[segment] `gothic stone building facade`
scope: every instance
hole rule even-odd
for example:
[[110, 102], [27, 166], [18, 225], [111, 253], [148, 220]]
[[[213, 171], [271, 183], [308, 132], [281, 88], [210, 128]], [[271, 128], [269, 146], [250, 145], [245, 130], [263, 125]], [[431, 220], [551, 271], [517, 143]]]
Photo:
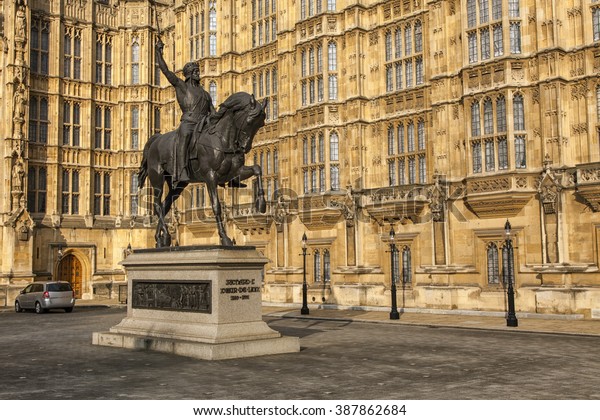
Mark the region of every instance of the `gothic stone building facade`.
[[[130, 247], [153, 247], [155, 222], [146, 188], [139, 196], [136, 174], [147, 137], [176, 128], [180, 113], [171, 87], [156, 67], [153, 48], [158, 35], [165, 43], [165, 59], [179, 74], [186, 61], [199, 62], [203, 84], [217, 105], [235, 91], [253, 92], [258, 99], [268, 98], [267, 120], [248, 159], [262, 165], [269, 200], [268, 214], [256, 214], [251, 207], [254, 187], [222, 190], [229, 232], [238, 244], [254, 245], [270, 259], [264, 273], [264, 301], [299, 304], [303, 277], [302, 234], [307, 233], [309, 303], [380, 307], [389, 306], [393, 259], [400, 307], [505, 311], [505, 221], [510, 220], [515, 248], [516, 310], [589, 316], [600, 308], [600, 0], [195, 0], [1, 0], [0, 109], [2, 146], [0, 300], [9, 304], [25, 282], [56, 278], [70, 281], [83, 299], [114, 295], [125, 280], [120, 263]], [[211, 208], [202, 185], [191, 185], [170, 218], [170, 226], [179, 245], [218, 243]], [[396, 251], [391, 255], [390, 228], [394, 226]]]

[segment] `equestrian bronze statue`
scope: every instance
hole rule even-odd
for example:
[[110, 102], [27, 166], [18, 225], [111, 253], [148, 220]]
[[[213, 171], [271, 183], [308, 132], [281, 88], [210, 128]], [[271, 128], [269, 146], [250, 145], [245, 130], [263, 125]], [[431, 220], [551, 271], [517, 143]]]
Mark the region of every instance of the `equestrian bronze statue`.
[[185, 80], [178, 78], [168, 67], [163, 57], [164, 44], [159, 37], [155, 49], [156, 59], [160, 69], [167, 79], [175, 87], [176, 98], [182, 112], [179, 128], [177, 132], [177, 146], [173, 156], [174, 164], [174, 170], [172, 177], [174, 185], [190, 181], [187, 165], [188, 151], [192, 134], [195, 130], [201, 131], [202, 127], [206, 122], [207, 118], [215, 111], [212, 102], [212, 98], [200, 84], [200, 75], [198, 63], [194, 62], [187, 63], [183, 69]]
[[[138, 176], [140, 190], [148, 177], [153, 190], [154, 200], [154, 211], [158, 219], [157, 229], [155, 236], [157, 248], [171, 246], [171, 238], [164, 219], [173, 205], [189, 182], [202, 182], [206, 184], [216, 222], [221, 244], [225, 246], [233, 246], [232, 241], [227, 235], [223, 221], [221, 205], [217, 192], [217, 187], [224, 184], [239, 185], [239, 181], [257, 176], [257, 194], [255, 202], [256, 211], [266, 213], [266, 204], [261, 176], [263, 171], [259, 165], [245, 166], [245, 155], [251, 150], [253, 138], [259, 129], [264, 125], [266, 101], [262, 104], [255, 100], [254, 96], [244, 92], [239, 92], [230, 96], [210, 118], [205, 125], [197, 124], [192, 132], [185, 164], [189, 175], [189, 181], [179, 180], [175, 185], [173, 178], [175, 167], [173, 156], [176, 151], [178, 136], [177, 130], [162, 134], [155, 134], [149, 139], [144, 148], [142, 161]], [[168, 187], [168, 192], [164, 200], [162, 199], [165, 183]], [[199, 124], [202, 117], [198, 115]]]

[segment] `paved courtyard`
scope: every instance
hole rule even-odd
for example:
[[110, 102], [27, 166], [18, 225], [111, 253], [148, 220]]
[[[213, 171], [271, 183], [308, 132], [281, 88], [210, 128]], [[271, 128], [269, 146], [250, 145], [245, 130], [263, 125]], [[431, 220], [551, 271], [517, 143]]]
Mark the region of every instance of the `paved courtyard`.
[[158, 353], [91, 346], [91, 332], [108, 330], [125, 316], [124, 308], [82, 308], [68, 315], [60, 311], [43, 314], [0, 312], [0, 399], [345, 399], [600, 399], [600, 337], [545, 334], [511, 331], [493, 331], [345, 321], [264, 317], [270, 326], [286, 335], [298, 336], [301, 340], [301, 353], [223, 361], [204, 361]]

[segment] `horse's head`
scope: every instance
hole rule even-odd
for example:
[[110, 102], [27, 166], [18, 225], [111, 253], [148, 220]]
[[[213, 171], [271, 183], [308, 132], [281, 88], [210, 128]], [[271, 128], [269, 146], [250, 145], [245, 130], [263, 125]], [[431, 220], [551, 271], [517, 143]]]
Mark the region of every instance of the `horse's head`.
[[243, 92], [239, 92], [230, 96], [226, 101], [222, 103], [217, 114], [221, 116], [230, 112], [239, 147], [243, 149], [245, 153], [249, 152], [252, 146], [252, 141], [256, 133], [264, 124], [266, 115], [264, 110], [267, 104], [266, 98], [262, 104], [255, 99], [253, 95]]

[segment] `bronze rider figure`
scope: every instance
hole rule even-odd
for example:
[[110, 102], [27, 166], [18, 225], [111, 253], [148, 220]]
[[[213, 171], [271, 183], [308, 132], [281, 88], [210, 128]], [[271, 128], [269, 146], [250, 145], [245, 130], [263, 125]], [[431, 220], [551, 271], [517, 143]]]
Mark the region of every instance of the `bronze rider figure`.
[[200, 131], [208, 121], [208, 117], [215, 111], [211, 96], [200, 84], [200, 73], [198, 64], [194, 62], [186, 63], [183, 69], [185, 80], [178, 78], [168, 67], [163, 57], [164, 42], [159, 38], [156, 43], [156, 58], [160, 69], [167, 79], [175, 88], [177, 101], [183, 113], [178, 131], [174, 165], [173, 184], [189, 182], [190, 178], [187, 167], [188, 161], [188, 146], [195, 130]]

